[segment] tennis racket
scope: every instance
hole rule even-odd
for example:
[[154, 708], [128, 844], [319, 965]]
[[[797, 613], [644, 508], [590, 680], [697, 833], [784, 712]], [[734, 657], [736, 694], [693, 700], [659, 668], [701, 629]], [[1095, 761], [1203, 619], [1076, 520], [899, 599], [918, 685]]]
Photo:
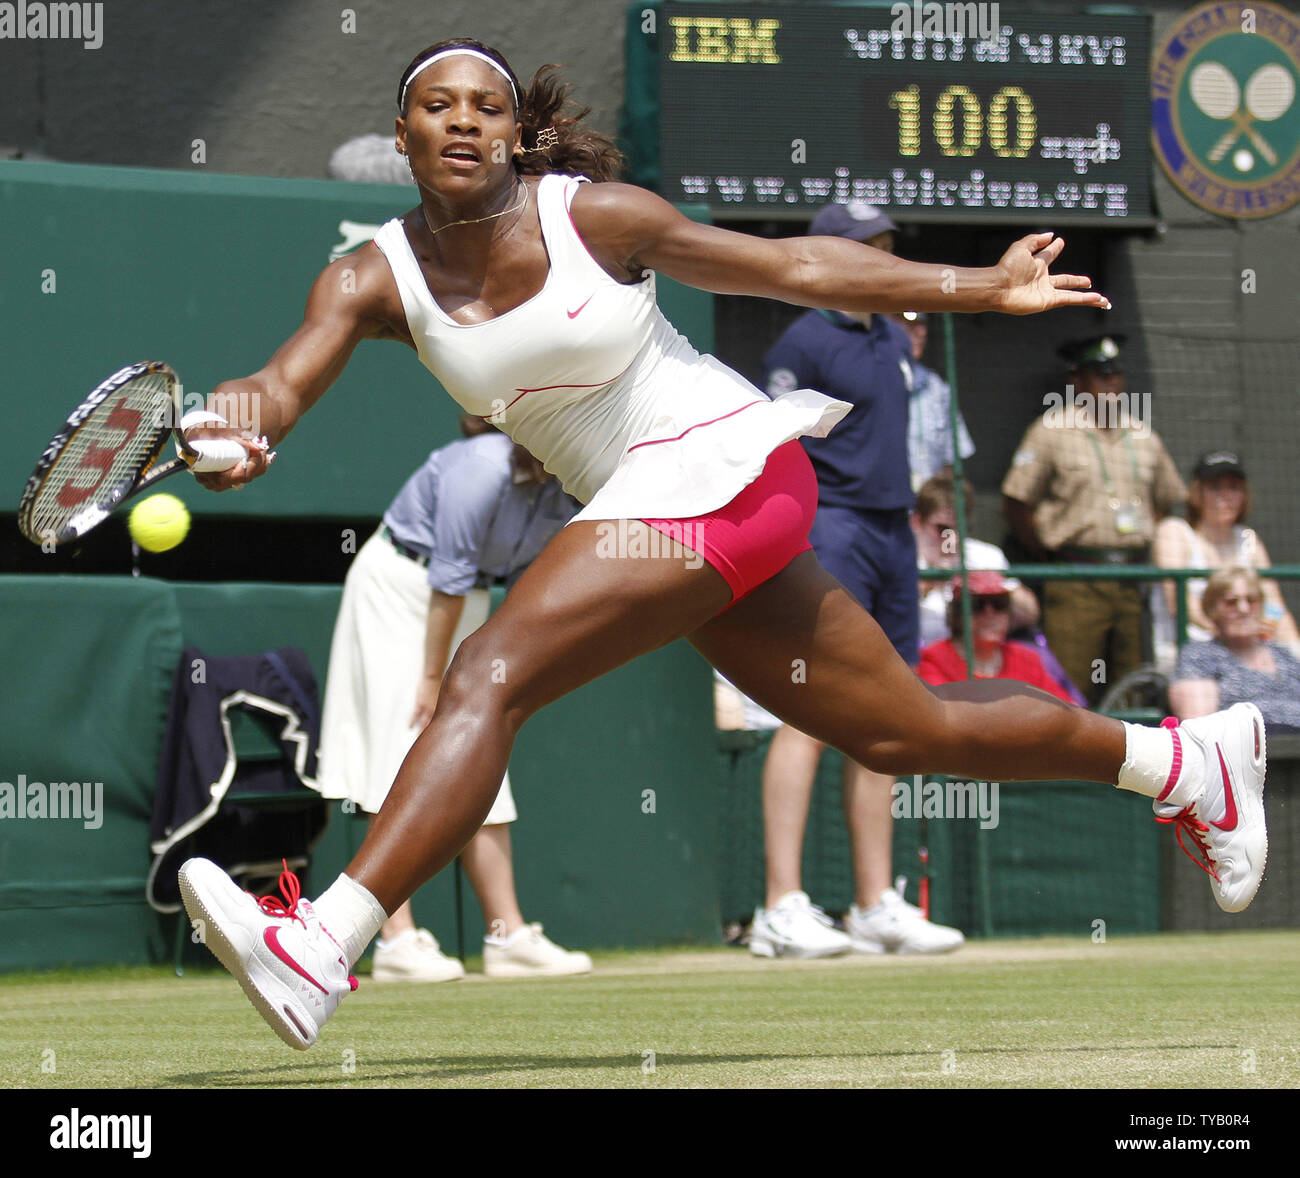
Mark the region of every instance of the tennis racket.
[[[18, 526], [26, 538], [38, 545], [56, 546], [83, 537], [122, 504], [173, 474], [186, 470], [214, 471], [227, 469], [245, 458], [245, 448], [234, 439], [211, 439], [187, 443], [179, 427], [182, 414], [181, 388], [175, 372], [163, 362], [143, 362], [124, 367], [95, 388], [79, 405], [45, 449], [25, 488], [18, 510]], [[158, 462], [169, 436], [175, 438], [179, 457]]]

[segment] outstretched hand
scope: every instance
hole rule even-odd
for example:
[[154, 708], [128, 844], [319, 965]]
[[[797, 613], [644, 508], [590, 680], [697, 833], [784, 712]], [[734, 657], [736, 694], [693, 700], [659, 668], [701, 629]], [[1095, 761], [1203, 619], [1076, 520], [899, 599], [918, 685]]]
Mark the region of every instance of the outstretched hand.
[[1031, 234], [1013, 243], [1000, 260], [996, 268], [1001, 278], [1002, 298], [1001, 311], [1012, 314], [1031, 314], [1064, 306], [1086, 306], [1109, 310], [1111, 305], [1106, 296], [1090, 289], [1091, 281], [1087, 276], [1050, 273], [1050, 268], [1064, 249], [1064, 240], [1050, 232]]

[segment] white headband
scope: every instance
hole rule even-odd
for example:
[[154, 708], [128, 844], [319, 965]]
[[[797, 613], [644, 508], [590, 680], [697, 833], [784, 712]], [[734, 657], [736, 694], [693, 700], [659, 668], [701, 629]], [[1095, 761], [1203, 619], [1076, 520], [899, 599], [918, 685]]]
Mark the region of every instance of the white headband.
[[469, 48], [450, 48], [438, 52], [421, 61], [410, 73], [399, 97], [399, 108], [404, 108], [407, 89], [416, 76], [426, 68], [438, 61], [454, 55], [468, 55], [477, 58], [490, 66], [504, 77], [509, 84], [516, 109], [519, 107], [519, 97], [513, 81], [500, 64], [482, 52]]

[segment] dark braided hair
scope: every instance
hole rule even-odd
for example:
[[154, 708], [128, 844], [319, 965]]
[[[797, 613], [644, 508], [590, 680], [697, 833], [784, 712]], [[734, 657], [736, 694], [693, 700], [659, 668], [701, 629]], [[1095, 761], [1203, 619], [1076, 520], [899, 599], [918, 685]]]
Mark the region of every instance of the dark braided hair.
[[[398, 110], [405, 118], [406, 110], [402, 96], [413, 69], [430, 56], [446, 49], [461, 48], [476, 50], [499, 64], [513, 82], [520, 101], [514, 117], [522, 124], [523, 157], [515, 156], [516, 171], [523, 175], [539, 175], [553, 172], [584, 175], [595, 181], [615, 180], [621, 176], [624, 164], [621, 152], [609, 137], [580, 125], [592, 109], [571, 104], [569, 97], [572, 86], [561, 78], [561, 66], [550, 64], [538, 68], [527, 90], [522, 86], [510, 65], [499, 51], [473, 39], [453, 38], [428, 46], [415, 55], [404, 71], [398, 85]], [[555, 131], [555, 142], [549, 146], [538, 146], [538, 135], [548, 129]]]

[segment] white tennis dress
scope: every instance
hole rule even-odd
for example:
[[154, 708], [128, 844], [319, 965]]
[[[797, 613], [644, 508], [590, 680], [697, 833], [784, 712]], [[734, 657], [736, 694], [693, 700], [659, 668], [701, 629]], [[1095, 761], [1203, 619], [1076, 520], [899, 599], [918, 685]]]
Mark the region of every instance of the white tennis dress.
[[536, 456], [585, 507], [574, 519], [690, 518], [724, 506], [760, 474], [770, 452], [800, 435], [824, 436], [852, 407], [809, 389], [795, 389], [772, 400], [713, 357], [699, 354], [668, 322], [656, 306], [654, 273], [631, 285], [614, 281], [588, 252], [569, 216], [569, 205], [583, 178], [550, 173], [537, 186], [537, 207], [550, 267], [543, 289], [522, 305], [483, 323], [458, 325], [433, 299], [399, 219], [384, 223], [374, 239], [393, 271], [419, 358], [466, 411], [487, 418]]

